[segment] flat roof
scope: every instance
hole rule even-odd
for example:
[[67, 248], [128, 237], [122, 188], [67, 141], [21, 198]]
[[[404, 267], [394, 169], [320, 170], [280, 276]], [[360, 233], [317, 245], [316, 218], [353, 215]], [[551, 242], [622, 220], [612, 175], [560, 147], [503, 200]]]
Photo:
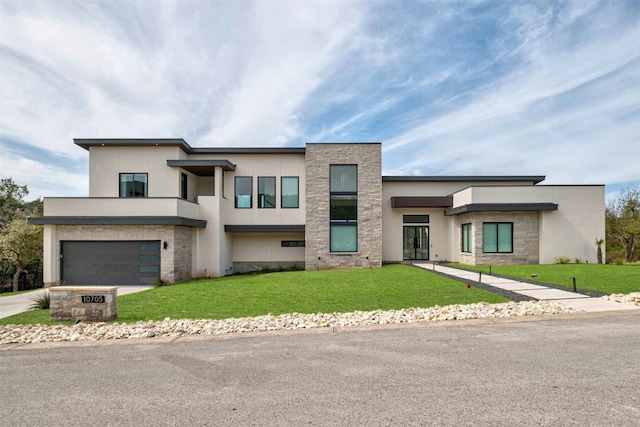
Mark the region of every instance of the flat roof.
[[91, 147], [110, 146], [114, 147], [147, 146], [171, 146], [180, 148], [188, 154], [305, 154], [305, 147], [201, 147], [191, 147], [183, 138], [135, 138], [113, 139], [82, 139], [78, 138], [73, 140], [75, 144], [87, 150]]
[[192, 227], [205, 228], [207, 221], [182, 217], [160, 216], [66, 216], [47, 216], [43, 217], [34, 217], [28, 218], [28, 223], [35, 225], [171, 225]]
[[552, 203], [546, 203], [486, 203], [468, 204], [445, 210], [445, 216], [457, 215], [474, 212], [488, 212], [505, 211], [509, 212], [518, 211], [554, 211], [558, 209], [558, 204]]
[[382, 181], [385, 182], [468, 182], [506, 182], [510, 181], [525, 182], [533, 181], [535, 185], [543, 180], [547, 177], [543, 175], [506, 175], [502, 176], [490, 175], [485, 176], [479, 175], [473, 175], [469, 176], [465, 175], [460, 175], [458, 176], [382, 176]]

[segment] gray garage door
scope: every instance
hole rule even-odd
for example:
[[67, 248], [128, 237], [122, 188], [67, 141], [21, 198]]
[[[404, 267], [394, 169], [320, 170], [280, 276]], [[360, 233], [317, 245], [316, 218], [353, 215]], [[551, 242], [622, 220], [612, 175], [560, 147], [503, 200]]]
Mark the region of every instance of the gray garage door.
[[62, 241], [61, 246], [61, 279], [68, 285], [78, 286], [87, 285], [145, 285], [150, 283], [160, 276], [160, 241]]

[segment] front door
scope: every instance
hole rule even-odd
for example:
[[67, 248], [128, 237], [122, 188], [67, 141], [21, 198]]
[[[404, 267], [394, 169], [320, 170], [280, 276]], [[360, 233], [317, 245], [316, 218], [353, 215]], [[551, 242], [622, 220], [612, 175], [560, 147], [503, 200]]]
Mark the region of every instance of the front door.
[[429, 226], [403, 226], [403, 256], [404, 260], [429, 260]]

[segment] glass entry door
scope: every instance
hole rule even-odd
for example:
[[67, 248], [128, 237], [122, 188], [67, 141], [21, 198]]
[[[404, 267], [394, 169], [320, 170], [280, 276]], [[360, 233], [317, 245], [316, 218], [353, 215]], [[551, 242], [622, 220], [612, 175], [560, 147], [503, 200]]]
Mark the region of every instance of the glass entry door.
[[429, 260], [429, 226], [403, 226], [403, 256], [404, 260]]

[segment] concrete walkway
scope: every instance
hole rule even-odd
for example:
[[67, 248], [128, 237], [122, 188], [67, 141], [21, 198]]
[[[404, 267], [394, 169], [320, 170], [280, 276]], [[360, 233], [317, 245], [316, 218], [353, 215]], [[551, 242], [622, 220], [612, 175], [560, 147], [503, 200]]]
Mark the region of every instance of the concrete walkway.
[[[0, 318], [8, 317], [28, 310], [34, 299], [38, 297], [42, 293], [46, 291], [46, 289], [38, 289], [33, 291], [10, 296], [0, 296]], [[125, 295], [150, 289], [153, 287], [147, 286], [118, 286], [118, 296]]]
[[[498, 277], [483, 273], [481, 279], [481, 283], [497, 288], [512, 292], [536, 299], [556, 302], [575, 309], [586, 312], [595, 312], [621, 310], [640, 310], [640, 307], [601, 299], [578, 293], [547, 287], [543, 285], [534, 284]], [[470, 282], [477, 282], [480, 277], [479, 273], [445, 266], [431, 263], [414, 263], [415, 266], [431, 271], [434, 271], [458, 278]]]

